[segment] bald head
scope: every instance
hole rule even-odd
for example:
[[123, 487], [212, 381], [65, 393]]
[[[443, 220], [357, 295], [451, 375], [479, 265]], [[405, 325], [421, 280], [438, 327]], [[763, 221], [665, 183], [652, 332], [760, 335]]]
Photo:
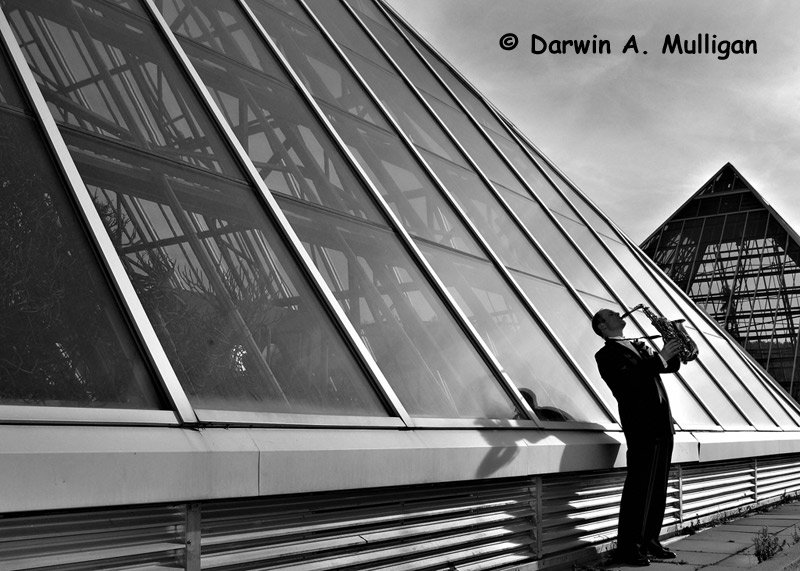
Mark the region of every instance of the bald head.
[[623, 328], [625, 327], [626, 323], [619, 313], [610, 309], [604, 308], [595, 313], [592, 318], [592, 329], [598, 335], [604, 338], [621, 336]]

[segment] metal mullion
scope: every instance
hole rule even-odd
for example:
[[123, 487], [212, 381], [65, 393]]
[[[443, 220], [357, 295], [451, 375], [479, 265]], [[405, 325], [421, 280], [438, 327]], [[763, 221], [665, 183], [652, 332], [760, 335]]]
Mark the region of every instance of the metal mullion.
[[[750, 389], [747, 382], [746, 384], [738, 375], [734, 373], [739, 380], [742, 386], [745, 390], [772, 421], [780, 429], [780, 423], [774, 418], [770, 412], [755, 395]], [[745, 244], [744, 233], [741, 247], [737, 248], [737, 264], [734, 273], [733, 279], [734, 283], [738, 274], [741, 255], [742, 250], [746, 247]], [[746, 232], [747, 227], [747, 223], [749, 219], [749, 212], [745, 213], [745, 217], [743, 229], [743, 233]], [[724, 226], [721, 234], [720, 243], [722, 243], [722, 238], [724, 235]], [[715, 349], [715, 352], [720, 358], [722, 360], [721, 356]], [[789, 239], [788, 232], [787, 234], [787, 243]], [[709, 344], [713, 349], [713, 346], [710, 342]], [[728, 216], [726, 215], [726, 225]], [[730, 309], [730, 303], [729, 305], [728, 312]], [[730, 366], [728, 368], [732, 370]], [[724, 329], [724, 324], [722, 328]]]
[[[694, 304], [694, 300], [686, 293], [681, 290], [663, 271], [648, 258], [641, 253], [636, 245], [590, 200], [581, 194], [581, 198], [600, 218], [604, 220], [628, 249], [642, 264], [645, 269], [654, 279], [663, 292], [674, 301], [676, 297], [685, 303]], [[739, 343], [731, 338], [729, 333], [723, 329], [724, 334], [729, 337], [728, 342], [729, 347], [734, 350], [762, 384], [775, 396], [774, 389], [771, 385], [774, 380], [764, 376], [763, 372], [759, 370], [760, 365], [755, 360]], [[800, 414], [800, 408], [795, 401], [789, 402], [782, 394], [777, 400], [787, 412], [790, 408], [795, 415]], [[697, 311], [699, 319], [714, 327], [721, 329], [714, 320], [703, 312]], [[565, 182], [576, 190], [576, 186], [556, 167], [547, 161], [557, 174], [560, 174]], [[514, 128], [510, 131], [516, 137], [527, 142], [533, 148], [536, 147]], [[573, 205], [572, 207], [584, 223], [590, 228], [582, 214]], [[721, 361], [733, 372], [734, 376], [739, 377], [729, 363], [720, 357]], [[694, 320], [684, 312], [685, 317], [694, 325]], [[530, 158], [530, 151], [522, 144], [523, 148]], [[566, 196], [557, 189], [564, 199], [569, 201]], [[709, 343], [713, 350], [719, 355], [713, 344]]]
[[[473, 123], [483, 134], [486, 139], [490, 142], [497, 153], [508, 163], [509, 167], [517, 176], [535, 199], [537, 203], [541, 205], [545, 212], [561, 230], [576, 250], [584, 259], [587, 264], [617, 300], [621, 303], [621, 300], [586, 256], [555, 218], [549, 208], [541, 202], [541, 200], [522, 177], [505, 156], [494, 143], [486, 134], [484, 129], [465, 106], [461, 105], [463, 111], [469, 116]], [[517, 141], [517, 143], [528, 156], [541, 173], [559, 195], [572, 209], [578, 216], [582, 224], [587, 227], [594, 237], [609, 254], [630, 281], [643, 295], [647, 300], [647, 294], [638, 286], [636, 282], [624, 267], [618, 261], [604, 241], [599, 237], [596, 231], [587, 222], [585, 218], [572, 204], [568, 197], [566, 197], [554, 183], [549, 175], [540, 168], [535, 158], [531, 156], [527, 149]], [[744, 411], [735, 400], [722, 385], [717, 382], [715, 378], [702, 362], [699, 363], [719, 389], [750, 424], [754, 426]], [[741, 383], [746, 389], [746, 385], [730, 366], [721, 357], [714, 347], [710, 342], [709, 344], [720, 359]], [[453, 95], [451, 90], [432, 68], [431, 71], [439, 80], [446, 89]], [[487, 106], [496, 116], [498, 114], [494, 109]], [[712, 418], [716, 421], [716, 417], [707, 410]], [[697, 402], [702, 404], [702, 400], [696, 397]], [[458, 99], [454, 97], [455, 100], [460, 103]], [[688, 387], [688, 382], [684, 384]], [[412, 49], [416, 49], [414, 45]], [[509, 131], [513, 136], [513, 132]]]
[[[709, 219], [708, 217], [703, 217], [700, 227], [700, 232], [697, 239], [698, 243], [693, 256], [686, 280], [687, 289], [691, 287], [693, 276], [695, 276], [697, 271], [697, 267], [699, 264], [698, 260], [701, 256], [700, 251], [700, 242], [706, 229], [706, 226]], [[681, 230], [681, 238], [682, 236], [687, 224], [688, 220], [684, 220]], [[681, 245], [680, 240], [676, 245], [676, 255], [675, 259], [677, 259], [678, 250]], [[674, 262], [673, 264], [669, 275], [674, 275]]]
[[98, 213], [73, 159], [22, 52], [17, 44], [12, 30], [4, 13], [0, 9], [0, 37], [17, 71], [22, 88], [30, 101], [39, 125], [44, 132], [46, 143], [52, 152], [54, 161], [64, 178], [66, 188], [71, 196], [91, 242], [97, 253], [97, 257], [103, 268], [113, 291], [137, 338], [174, 413], [182, 423], [197, 423], [198, 419], [176, 374], [140, 301]]
[[[558, 221], [547, 206], [543, 204], [541, 200], [527, 182], [520, 174], [511, 162], [487, 134], [482, 124], [473, 116], [471, 112], [454, 94], [450, 88], [424, 58], [420, 54], [420, 58], [428, 65], [429, 70], [439, 81], [470, 119], [475, 127], [483, 135], [486, 140], [533, 197], [537, 203], [541, 206], [546, 214], [561, 232], [568, 241], [583, 259], [587, 265], [620, 303], [625, 306], [619, 297], [593, 265], [586, 255], [577, 245]], [[554, 183], [546, 172], [538, 166], [537, 162], [517, 140], [517, 144], [523, 149], [534, 164], [559, 195], [573, 210], [579, 217], [581, 222], [587, 227], [594, 237], [609, 254], [621, 270], [635, 287], [647, 298], [647, 294], [636, 284], [636, 282], [624, 267], [618, 261], [611, 251], [607, 244], [598, 236], [596, 231], [588, 224], [586, 220]], [[722, 385], [717, 382], [715, 378], [701, 361], [700, 366], [706, 371], [714, 383], [740, 413], [752, 426], [753, 424], [740, 406]], [[740, 379], [728, 364], [728, 368], [732, 371], [741, 384], [746, 388], [746, 384]], [[709, 344], [722, 362], [725, 362], [710, 342]], [[408, 42], [412, 49], [419, 55], [414, 45]], [[397, 31], [408, 41], [405, 35], [401, 30]], [[714, 416], [707, 410], [712, 419], [718, 422]], [[487, 106], [496, 116], [497, 114], [494, 109]], [[695, 396], [696, 400], [702, 405], [702, 400]], [[498, 195], [498, 201], [505, 203]], [[501, 125], [505, 124], [500, 120]], [[688, 382], [684, 384], [688, 387]], [[393, 21], [390, 17], [389, 22]]]
[[[472, 341], [480, 346], [480, 350], [491, 364], [503, 387], [514, 399], [516, 405], [521, 408], [539, 425], [540, 422], [532, 410], [479, 334], [448, 291], [445, 285], [437, 275], [414, 241], [402, 225], [383, 197], [352, 155], [333, 127], [329, 123], [324, 113], [315, 100], [292, 70], [288, 70], [295, 81], [299, 90], [303, 92], [320, 119], [340, 146], [350, 162], [383, 210], [385, 215], [389, 218], [397, 233], [401, 235], [406, 245], [445, 298], [452, 311], [457, 314], [461, 325], [472, 337]], [[304, 9], [342, 61], [407, 146], [426, 172], [441, 189], [443, 186], [430, 169], [378, 98], [374, 94], [346, 57], [331, 38], [316, 16], [305, 4], [302, 0], [298, 0]], [[473, 237], [487, 249], [490, 256], [494, 255], [474, 228], [467, 224], [468, 229], [473, 232]], [[595, 397], [610, 419], [614, 418], [600, 397]], [[462, 221], [467, 219], [463, 212], [459, 211]]]
[[755, 305], [756, 295], [758, 291], [758, 282], [764, 274], [764, 267], [763, 262], [766, 242], [769, 235], [769, 228], [770, 220], [774, 218], [769, 214], [766, 222], [763, 242], [758, 248], [758, 269], [755, 278], [754, 286], [752, 294], [749, 296], [750, 300], [750, 311], [748, 317], [747, 331], [741, 347], [745, 346], [750, 337], [750, 325], [753, 319], [755, 312]]
[[234, 154], [249, 181], [255, 188], [266, 213], [286, 245], [289, 252], [294, 255], [300, 270], [307, 278], [323, 309], [327, 311], [337, 329], [342, 334], [365, 371], [391, 413], [397, 416], [405, 426], [413, 426], [413, 421], [360, 338], [312, 261], [310, 257], [260, 175], [214, 101], [196, 70], [152, 0], [142, 0], [148, 12], [171, 49], [213, 122]]
[[[295, 85], [307, 102], [349, 163], [375, 200], [404, 246], [430, 282], [445, 305], [484, 360], [490, 367], [501, 386], [512, 399], [515, 405], [526, 413], [535, 424], [539, 425], [539, 420], [512, 382], [494, 355], [472, 325], [404, 227], [334, 128], [314, 98], [291, 67], [250, 9], [245, 0], [239, 0], [239, 3]], [[345, 65], [354, 75], [361, 85], [366, 85], [362, 78], [353, 70], [350, 63], [337, 47], [314, 14], [301, 0], [301, 4], [320, 32], [334, 48]], [[391, 120], [380, 102], [370, 93], [374, 103]], [[418, 419], [419, 424], [429, 419]]]
[[[679, 251], [686, 228], [687, 222], [688, 221], [684, 220], [681, 223], [681, 227], [676, 236], [676, 240], [674, 244], [674, 250], [671, 263], [669, 265], [669, 269], [665, 271], [670, 275], [674, 275], [676, 263], [678, 263]], [[691, 276], [699, 251], [699, 246], [695, 251], [695, 255], [692, 261], [692, 265], [690, 267], [689, 272]], [[701, 228], [700, 237], [702, 233], [705, 227], [705, 220], [704, 218]], [[689, 280], [687, 280], [687, 287], [689, 284]]]
[[[709, 285], [708, 290], [703, 301], [703, 305], [707, 307], [711, 292], [711, 286], [716, 280], [717, 266], [722, 264], [720, 263], [721, 258], [722, 246], [726, 227], [728, 223], [728, 214], [723, 215], [723, 223], [721, 228], [719, 241], [716, 245], [716, 250], [712, 267], [711, 276], [708, 281]], [[695, 271], [691, 271], [688, 277], [687, 285], [691, 285], [691, 278]], [[718, 215], [713, 215], [706, 218], [708, 219]], [[724, 274], [724, 269], [722, 273]]]
[[[730, 292], [728, 299], [724, 301], [726, 307], [726, 311], [723, 317], [722, 328], [727, 329], [728, 320], [734, 303], [734, 293], [737, 281], [741, 275], [745, 273], [743, 266], [750, 259], [749, 248], [750, 241], [743, 238], [741, 246], [738, 250], [736, 265], [731, 281], [733, 288], [729, 288]], [[745, 232], [747, 227], [747, 221], [749, 218], [749, 213], [747, 213], [745, 223]], [[738, 334], [738, 325], [736, 329]], [[736, 313], [734, 308], [734, 314]]]
[[[645, 269], [654, 279], [663, 292], [674, 301], [676, 297], [685, 303], [694, 304], [695, 302], [672, 281], [670, 277], [651, 260], [642, 254], [637, 246], [620, 230], [618, 226], [603, 213], [601, 209], [585, 196], [579, 193], [581, 198], [590, 209], [607, 224], [620, 240], [641, 263]], [[764, 376], [754, 358], [736, 341], [731, 338], [727, 340], [730, 348], [736, 352], [752, 372], [774, 396], [774, 390], [771, 385], [774, 380]], [[787, 400], [782, 394], [780, 398], [776, 398], [788, 412], [790, 408], [794, 414], [800, 414], [800, 408], [796, 402], [791, 399]], [[537, 149], [517, 128], [503, 121], [504, 125], [517, 140], [523, 140], [532, 148]], [[577, 192], [577, 186], [548, 160], [543, 157], [558, 175], [562, 176], [563, 180]], [[566, 196], [556, 186], [556, 189], [569, 204], [587, 227], [593, 230], [586, 221], [585, 217], [574, 207]], [[715, 321], [709, 316], [702, 312], [697, 312], [699, 318], [714, 327], [718, 327]], [[526, 145], [521, 145], [526, 154], [533, 159]], [[721, 359], [729, 369], [733, 370], [728, 362]], [[693, 320], [688, 314], [684, 314], [693, 325]], [[492, 113], [498, 114], [492, 107]], [[731, 336], [723, 330], [726, 335]]]
[[[417, 149], [343, 52], [325, 31], [328, 41], [369, 96], [395, 130], [410, 152], [436, 186], [440, 193], [468, 230], [512, 290], [532, 315], [547, 337], [552, 341], [567, 364], [577, 375], [584, 387], [613, 421], [614, 415], [611, 409], [599, 395], [578, 364], [574, 362], [570, 354], [518, 284], [514, 278], [477, 229]], [[455, 145], [468, 161], [483, 183], [493, 190], [490, 181], [426, 102], [421, 98], [413, 85], [401, 70], [386, 53], [381, 45], [363, 25], [357, 16], [347, 4], [343, 3], [345, 7], [394, 67], [446, 135]], [[517, 219], [513, 211], [506, 205], [506, 211], [533, 246], [563, 282], [569, 292], [588, 315], [590, 312], [578, 294], [523, 224]], [[313, 20], [318, 22], [316, 15], [306, 6], [306, 11]], [[497, 200], [504, 204], [503, 198], [496, 196]]]
[[[425, 276], [432, 284], [436, 292], [470, 341], [493, 372], [496, 379], [518, 408], [524, 410], [534, 423], [539, 424], [539, 420], [510, 380], [497, 359], [477, 332], [422, 253], [367, 174], [364, 171], [347, 146], [333, 127], [317, 102], [288, 63], [244, 0], [240, 0], [240, 4], [275, 56], [316, 115], [374, 199], [404, 246]], [[303, 5], [306, 11], [330, 43], [335, 46], [327, 32], [308, 8]], [[416, 423], [428, 423], [429, 419], [419, 418]], [[349, 66], [349, 61], [343, 60], [345, 64]]]
[[[550, 210], [541, 200], [511, 162], [486, 133], [484, 128], [471, 112], [458, 98], [448, 85], [421, 55], [402, 30], [389, 18], [395, 28], [438, 80], [447, 92], [470, 119], [473, 125], [519, 180], [570, 245], [621, 306], [627, 306], [569, 234]], [[373, 39], [383, 53], [440, 126], [483, 180], [494, 197], [535, 245], [537, 249], [545, 258], [587, 314], [591, 316], [591, 312], [570, 283], [541, 248], [538, 243], [507, 202], [496, 190], [491, 182], [448, 129], [412, 83], [377, 41]], [[706, 371], [709, 377], [742, 416], [752, 425], [744, 411], [722, 385], [719, 384], [707, 368], [700, 362], [700, 366]], [[720, 425], [718, 420], [696, 395], [691, 387], [680, 374], [676, 373], [690, 393], [714, 422]], [[582, 217], [581, 220], [593, 234], [595, 238], [608, 252], [616, 262], [614, 255]], [[546, 173], [540, 168], [547, 181], [558, 191], [567, 204], [572, 206], [568, 199], [563, 196]], [[617, 263], [624, 275], [636, 286], [636, 282], [622, 265]], [[349, 6], [347, 7], [361, 25], [365, 27]], [[373, 36], [367, 29], [366, 34]], [[538, 164], [532, 160], [538, 169]]]
[[793, 397], [793, 389], [795, 378], [797, 372], [798, 350], [800, 347], [800, 329], [797, 334], [794, 338], [795, 343], [794, 354], [792, 364], [792, 369], [789, 387], [788, 394]]
[[[779, 291], [778, 292], [778, 302], [775, 309], [772, 321], [772, 329], [771, 340], [768, 352], [767, 361], [765, 369], [769, 370], [769, 364], [771, 359], [773, 343], [772, 339], [774, 339], [776, 335], [777, 316], [781, 308], [779, 303], [783, 300], [784, 304], [787, 300], [785, 292], [781, 286], [786, 284], [783, 277], [785, 265], [788, 257], [788, 246], [790, 239], [788, 232], [787, 233], [787, 238], [784, 244], [784, 249], [783, 258], [777, 278]], [[773, 241], [773, 249], [775, 249], [777, 254], [777, 246]]]

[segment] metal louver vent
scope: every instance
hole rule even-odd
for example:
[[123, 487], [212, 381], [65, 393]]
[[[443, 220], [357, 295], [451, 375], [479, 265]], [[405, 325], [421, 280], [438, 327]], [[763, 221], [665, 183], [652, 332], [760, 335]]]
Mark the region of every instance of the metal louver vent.
[[530, 480], [516, 482], [491, 481], [462, 484], [346, 493], [240, 501], [202, 506], [202, 569], [288, 569], [303, 571], [330, 569], [410, 570], [452, 569], [462, 571], [480, 571], [536, 558], [535, 488]]
[[706, 516], [752, 506], [756, 500], [755, 475], [755, 467], [753, 461], [746, 461], [706, 466], [691, 466], [682, 470], [682, 505], [683, 521], [689, 523], [693, 520], [703, 521]]
[[5, 516], [0, 519], [0, 566], [4, 571], [36, 569], [65, 571], [74, 570], [132, 570], [143, 569], [154, 570], [183, 569], [185, 511], [182, 507], [168, 506], [116, 510], [58, 513], [43, 515]]
[[[624, 470], [611, 473], [599, 474], [566, 475], [547, 480], [542, 486], [542, 504], [541, 508], [543, 556], [565, 553], [613, 539], [616, 535], [620, 500], [625, 477]], [[668, 526], [677, 522], [679, 508], [677, 470], [670, 475], [664, 525]]]
[[779, 460], [758, 461], [756, 475], [756, 481], [758, 493], [757, 498], [759, 502], [780, 497], [800, 491], [800, 461], [793, 459], [783, 459]]

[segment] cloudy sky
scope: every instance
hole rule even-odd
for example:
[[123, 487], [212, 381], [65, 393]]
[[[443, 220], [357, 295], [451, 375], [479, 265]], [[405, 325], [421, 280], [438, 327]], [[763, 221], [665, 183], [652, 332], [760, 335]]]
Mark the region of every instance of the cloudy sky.
[[[642, 241], [728, 161], [796, 228], [800, 230], [800, 22], [800, 2], [784, 0], [492, 0], [389, 0], [390, 4], [468, 78], [636, 242]], [[706, 33], [720, 40], [757, 40], [757, 55], [732, 55], [724, 61], [713, 54], [693, 55], [661, 54], [666, 34], [691, 39]], [[532, 33], [547, 40], [590, 39], [595, 35], [610, 42], [612, 54], [531, 54]], [[500, 37], [508, 32], [518, 35], [520, 42], [514, 51], [500, 49]], [[641, 54], [621, 50], [633, 34]]]

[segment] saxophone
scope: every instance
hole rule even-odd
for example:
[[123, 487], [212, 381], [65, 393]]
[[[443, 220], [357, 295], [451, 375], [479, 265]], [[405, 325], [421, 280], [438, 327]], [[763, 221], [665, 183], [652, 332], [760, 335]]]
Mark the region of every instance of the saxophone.
[[622, 319], [635, 311], [640, 310], [649, 318], [652, 324], [661, 335], [665, 342], [676, 338], [680, 343], [679, 357], [684, 364], [696, 359], [698, 355], [698, 347], [686, 331], [682, 323], [684, 319], [673, 320], [671, 321], [655, 313], [647, 306], [643, 304], [639, 304], [621, 315]]

